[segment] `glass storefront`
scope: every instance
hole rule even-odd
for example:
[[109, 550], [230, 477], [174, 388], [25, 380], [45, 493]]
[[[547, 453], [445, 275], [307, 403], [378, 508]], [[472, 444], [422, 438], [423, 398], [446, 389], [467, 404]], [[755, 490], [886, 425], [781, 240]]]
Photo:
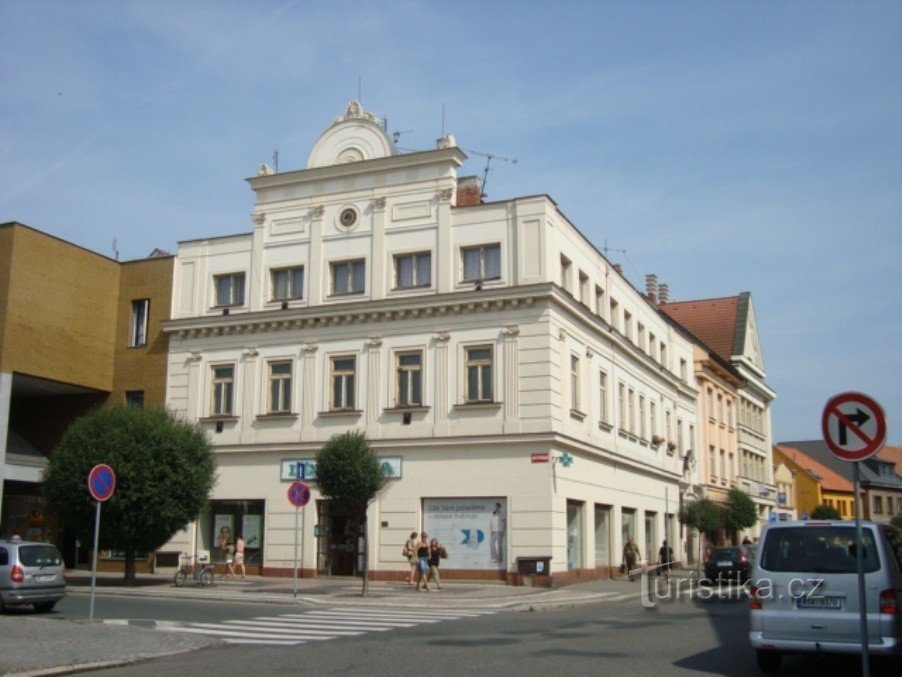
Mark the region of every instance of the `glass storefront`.
[[574, 501], [567, 501], [567, 551], [568, 569], [583, 567], [583, 562], [582, 553], [583, 549], [582, 534], [582, 521], [583, 503]]
[[610, 521], [611, 507], [603, 505], [596, 504], [594, 510], [595, 552], [595, 567], [606, 567], [611, 566], [610, 551]]
[[656, 561], [657, 557], [658, 542], [657, 531], [657, 513], [645, 511], [645, 559], [649, 562]]
[[245, 563], [249, 566], [261, 566], [264, 542], [264, 528], [265, 502], [261, 500], [211, 500], [199, 521], [200, 532], [199, 545], [200, 555], [206, 554], [212, 563], [226, 563], [233, 553], [236, 539], [241, 536], [245, 543]]

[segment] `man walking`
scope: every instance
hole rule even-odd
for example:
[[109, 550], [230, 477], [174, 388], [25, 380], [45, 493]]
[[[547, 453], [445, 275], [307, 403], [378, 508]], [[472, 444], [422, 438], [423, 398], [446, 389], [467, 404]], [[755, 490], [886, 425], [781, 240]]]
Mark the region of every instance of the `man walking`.
[[626, 572], [630, 581], [633, 581], [633, 571], [635, 568], [639, 558], [639, 551], [638, 547], [630, 535], [623, 549], [623, 557], [626, 569]]
[[670, 576], [670, 572], [672, 568], [674, 557], [672, 548], [668, 544], [666, 538], [663, 542], [658, 554], [659, 556], [660, 569], [664, 576], [667, 583], [669, 584]]

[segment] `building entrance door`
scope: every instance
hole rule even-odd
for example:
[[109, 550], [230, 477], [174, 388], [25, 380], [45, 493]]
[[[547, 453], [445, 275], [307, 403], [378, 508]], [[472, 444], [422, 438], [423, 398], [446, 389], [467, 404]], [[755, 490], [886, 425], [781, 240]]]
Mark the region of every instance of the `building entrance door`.
[[353, 576], [357, 574], [357, 543], [361, 528], [357, 520], [357, 515], [346, 508], [321, 499], [317, 504], [318, 523], [317, 550], [317, 573], [338, 576]]

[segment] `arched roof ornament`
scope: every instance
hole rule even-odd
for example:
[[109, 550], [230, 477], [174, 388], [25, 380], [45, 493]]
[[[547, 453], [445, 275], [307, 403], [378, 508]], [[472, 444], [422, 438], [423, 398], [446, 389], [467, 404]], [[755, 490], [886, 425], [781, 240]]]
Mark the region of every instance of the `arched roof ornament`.
[[395, 146], [383, 128], [380, 119], [375, 115], [364, 110], [359, 101], [353, 100], [347, 104], [344, 114], [334, 119], [328, 128], [315, 143], [308, 158], [308, 168], [313, 168], [361, 161], [391, 156], [396, 154]]

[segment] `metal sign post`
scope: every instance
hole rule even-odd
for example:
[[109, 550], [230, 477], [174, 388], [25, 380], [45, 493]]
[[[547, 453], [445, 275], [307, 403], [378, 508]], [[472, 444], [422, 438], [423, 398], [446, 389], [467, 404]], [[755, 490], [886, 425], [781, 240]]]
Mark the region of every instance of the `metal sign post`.
[[295, 508], [294, 531], [294, 554], [293, 577], [293, 595], [296, 600], [297, 597], [298, 575], [298, 521], [300, 510], [310, 501], [310, 491], [308, 486], [302, 482], [297, 481], [290, 484], [287, 494], [288, 500]]
[[862, 663], [862, 674], [866, 677], [870, 676], [866, 587], [864, 571], [864, 557], [865, 545], [863, 539], [861, 498], [859, 462], [877, 453], [885, 443], [887, 426], [883, 409], [875, 400], [864, 394], [853, 392], [845, 392], [830, 398], [825, 406], [822, 416], [822, 433], [827, 446], [836, 457], [853, 463], [856, 556]]
[[89, 609], [89, 620], [93, 622], [94, 614], [96, 577], [99, 543], [99, 534], [101, 511], [101, 503], [107, 500], [113, 495], [116, 484], [116, 478], [115, 473], [109, 465], [100, 464], [93, 467], [88, 475], [88, 488], [89, 492], [96, 502], [93, 556], [92, 563], [91, 586]]
[[298, 571], [298, 528], [299, 514], [301, 510], [300, 506], [295, 506], [294, 533], [294, 551], [293, 574], [293, 597], [297, 599]]

